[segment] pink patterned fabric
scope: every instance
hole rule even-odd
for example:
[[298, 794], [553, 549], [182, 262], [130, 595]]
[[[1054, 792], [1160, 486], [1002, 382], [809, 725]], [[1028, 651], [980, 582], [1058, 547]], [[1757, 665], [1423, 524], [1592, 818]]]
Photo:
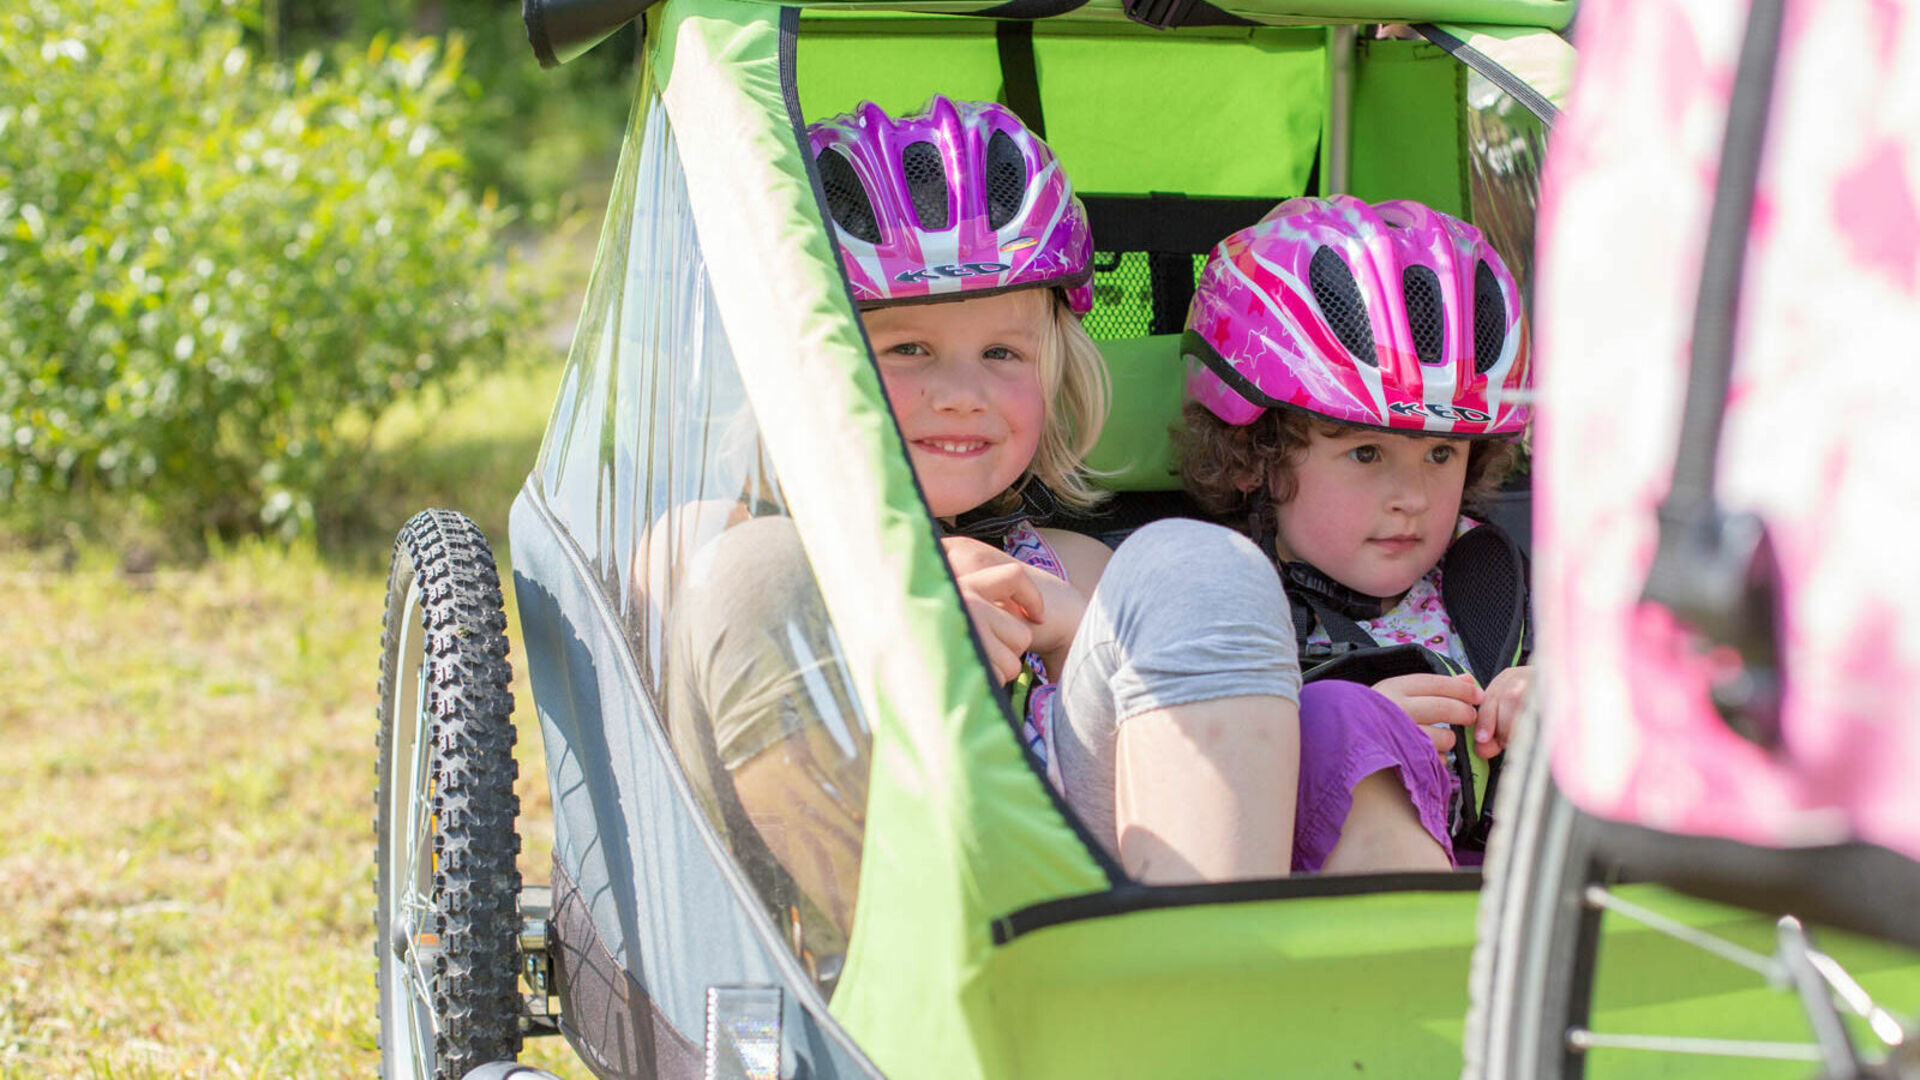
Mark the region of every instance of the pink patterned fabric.
[[[1057, 790], [1065, 790], [1054, 740], [1055, 706], [1059, 689], [1038, 654], [1029, 652], [1023, 658], [1033, 678], [1022, 722], [1022, 738], [1030, 752], [1045, 765], [1047, 778]], [[1038, 530], [1024, 519], [1011, 527], [1003, 538], [1003, 549], [1016, 560], [1052, 574], [1066, 582], [1068, 576], [1056, 553]]]
[[[1215, 247], [1203, 268], [1188, 318], [1188, 394], [1229, 424], [1250, 424], [1268, 407], [1293, 406], [1338, 420], [1401, 430], [1464, 435], [1517, 433], [1528, 423], [1528, 335], [1516, 283], [1477, 228], [1415, 202], [1399, 200], [1370, 205], [1349, 195], [1325, 199], [1295, 198], [1280, 204], [1256, 225], [1232, 234]], [[1352, 278], [1367, 346], [1357, 355], [1340, 333], [1342, 295], [1326, 287], [1332, 280], [1327, 252]]]
[[1920, 329], [1920, 154], [1907, 91], [1920, 67], [1920, 14], [1902, 4], [1805, 0], [1790, 2], [1747, 263], [1737, 366], [1720, 453], [1719, 499], [1730, 511], [1759, 513], [1768, 523], [1783, 567], [1786, 674], [1782, 750], [1770, 753], [1732, 734], [1707, 702], [1714, 665], [1666, 612], [1637, 602], [1656, 546], [1655, 507], [1667, 492], [1686, 377], [1692, 312], [1745, 5], [1714, 0], [1594, 0], [1581, 9], [1581, 61], [1570, 108], [1556, 132], [1542, 199], [1540, 280], [1542, 415], [1536, 436], [1538, 665], [1560, 787], [1586, 811], [1663, 830], [1780, 847], [1864, 840], [1920, 857], [1920, 620], [1912, 615], [1920, 579], [1911, 530], [1920, 513], [1911, 401], [1904, 390]]
[[[1459, 640], [1440, 596], [1441, 569], [1437, 567], [1414, 584], [1398, 605], [1377, 619], [1358, 621], [1357, 625], [1381, 645], [1416, 644], [1452, 659], [1464, 668], [1471, 667], [1463, 645]], [[1316, 627], [1307, 640], [1310, 644], [1331, 642], [1331, 638], [1323, 627]]]
[[[834, 174], [824, 167], [830, 154], [849, 163], [871, 211], [878, 240], [863, 238], [844, 221], [835, 221], [842, 259], [856, 299], [863, 303], [912, 301], [1029, 286], [1062, 286], [1074, 313], [1091, 310], [1092, 240], [1087, 216], [1052, 151], [1003, 106], [989, 102], [957, 102], [936, 95], [918, 115], [893, 119], [874, 103], [808, 126], [809, 143], [831, 207], [834, 203]], [[924, 222], [903, 158], [917, 144], [931, 145], [948, 194], [943, 221], [936, 208]], [[996, 135], [1004, 135], [1018, 155], [1009, 160], [989, 154]], [[1017, 207], [1004, 198], [999, 216], [991, 212], [990, 195], [1016, 193]], [[1017, 161], [1018, 176], [1008, 169]]]

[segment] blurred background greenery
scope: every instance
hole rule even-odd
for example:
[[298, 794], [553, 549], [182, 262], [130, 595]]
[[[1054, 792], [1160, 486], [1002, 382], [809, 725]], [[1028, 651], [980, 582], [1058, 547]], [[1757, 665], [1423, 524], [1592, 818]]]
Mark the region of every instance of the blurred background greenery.
[[538, 70], [512, 0], [14, 0], [0, 15], [0, 435], [0, 531], [25, 545], [103, 543], [192, 557], [210, 536], [228, 540], [259, 532], [351, 544], [369, 529], [389, 535], [397, 523], [369, 511], [407, 472], [404, 453], [387, 460], [374, 451], [378, 427], [395, 406], [520, 363], [551, 363], [552, 321], [569, 317], [570, 291], [587, 268], [577, 244], [541, 266], [554, 241], [590, 229], [617, 147], [633, 76], [633, 30], [558, 73]]
[[[635, 78], [632, 31], [556, 72], [539, 71], [510, 0], [0, 0], [0, 588], [0, 743], [0, 1077], [369, 1077], [377, 1072], [372, 914], [374, 708], [387, 554], [397, 528], [424, 506], [450, 506], [476, 518], [500, 556], [514, 660], [521, 651], [504, 535], [507, 510], [537, 451], [591, 257]], [[548, 881], [552, 808], [524, 669], [515, 671], [524, 877]], [[587, 1075], [559, 1040], [541, 1040], [523, 1056], [570, 1079]]]

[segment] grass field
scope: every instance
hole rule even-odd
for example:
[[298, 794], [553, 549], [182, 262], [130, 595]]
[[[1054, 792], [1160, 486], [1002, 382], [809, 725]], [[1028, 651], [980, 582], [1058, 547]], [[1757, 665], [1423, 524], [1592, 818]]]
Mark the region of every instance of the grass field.
[[[325, 550], [252, 543], [216, 552], [202, 564], [129, 576], [110, 550], [83, 552], [70, 568], [50, 554], [0, 550], [0, 654], [8, 657], [0, 723], [0, 1078], [367, 1077], [377, 1072], [372, 913], [374, 708], [384, 584], [384, 542], [372, 534]], [[375, 467], [397, 478], [368, 516], [389, 518], [387, 538], [411, 510], [439, 504], [469, 512], [503, 549], [507, 506], [531, 463], [559, 371], [557, 363], [478, 380], [384, 421]], [[542, 755], [523, 671], [516, 671], [524, 877], [535, 883], [549, 879], [550, 817]], [[589, 1076], [558, 1040], [540, 1040], [522, 1058], [569, 1078]]]

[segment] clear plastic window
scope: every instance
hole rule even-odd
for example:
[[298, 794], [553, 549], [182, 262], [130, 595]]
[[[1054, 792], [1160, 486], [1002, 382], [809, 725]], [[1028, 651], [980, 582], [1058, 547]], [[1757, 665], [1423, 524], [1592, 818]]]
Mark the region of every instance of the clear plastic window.
[[1547, 142], [1547, 126], [1527, 108], [1476, 71], [1467, 72], [1467, 131], [1470, 153], [1471, 218], [1505, 260], [1530, 308], [1536, 219], [1541, 169]]
[[674, 136], [657, 91], [647, 93], [635, 113], [579, 335], [540, 469], [550, 504], [589, 561], [627, 631], [639, 667], [685, 774], [709, 817], [801, 960], [822, 984], [831, 983], [851, 924], [863, 832], [870, 753], [869, 729], [851, 689], [835, 634], [740, 381], [702, 258]]

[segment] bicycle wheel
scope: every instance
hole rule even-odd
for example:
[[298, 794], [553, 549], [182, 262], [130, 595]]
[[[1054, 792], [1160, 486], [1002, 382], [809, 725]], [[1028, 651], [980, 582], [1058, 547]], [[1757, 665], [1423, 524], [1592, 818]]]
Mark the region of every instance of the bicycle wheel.
[[[1466, 1080], [1572, 1080], [1615, 1076], [1736, 1077], [1777, 1076], [1915, 1080], [1920, 1077], [1920, 1042], [1911, 1013], [1901, 1016], [1878, 1004], [1876, 996], [1910, 1006], [1920, 1002], [1920, 956], [1907, 950], [1900, 934], [1822, 931], [1822, 951], [1798, 917], [1781, 914], [1781, 889], [1697, 888], [1717, 875], [1713, 863], [1753, 857], [1733, 846], [1668, 838], [1697, 857], [1698, 866], [1677, 873], [1675, 859], [1636, 861], [1621, 857], [1620, 848], [1658, 835], [1602, 822], [1581, 813], [1556, 788], [1539, 740], [1524, 737], [1512, 750], [1497, 817], [1502, 826], [1490, 846], [1470, 980], [1471, 1000], [1465, 1036]], [[1838, 866], [1860, 854], [1847, 851], [1825, 865]]]
[[521, 1046], [518, 937], [517, 806], [505, 620], [497, 571], [486, 540], [470, 520], [450, 511], [428, 510], [411, 519], [396, 538], [388, 585], [380, 688], [376, 822], [376, 946], [380, 1017], [381, 1076], [387, 1080], [458, 1080], [478, 1065], [515, 1058]]

